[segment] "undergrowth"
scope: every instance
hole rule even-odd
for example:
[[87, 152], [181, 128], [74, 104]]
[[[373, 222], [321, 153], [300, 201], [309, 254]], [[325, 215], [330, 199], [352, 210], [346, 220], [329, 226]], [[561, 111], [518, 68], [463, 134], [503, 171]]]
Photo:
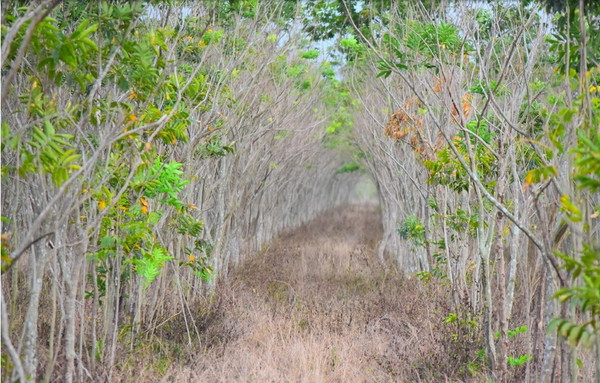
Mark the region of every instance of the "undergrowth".
[[227, 280], [221, 281], [206, 303], [195, 308], [195, 323], [200, 332], [189, 341], [183, 316], [174, 318], [132, 349], [121, 351], [127, 356], [121, 359], [119, 379], [124, 382], [138, 381], [142, 377], [151, 381], [179, 382], [190, 381], [235, 382], [388, 382], [450, 381], [455, 382], [485, 381], [487, 368], [479, 352], [482, 336], [479, 326], [466, 327], [459, 322], [450, 324], [443, 319], [452, 311], [450, 292], [443, 284], [427, 283], [406, 276], [390, 267], [383, 268], [376, 259], [375, 249], [380, 233], [377, 209], [371, 205], [339, 209], [298, 229], [284, 234], [265, 251], [237, 268]]

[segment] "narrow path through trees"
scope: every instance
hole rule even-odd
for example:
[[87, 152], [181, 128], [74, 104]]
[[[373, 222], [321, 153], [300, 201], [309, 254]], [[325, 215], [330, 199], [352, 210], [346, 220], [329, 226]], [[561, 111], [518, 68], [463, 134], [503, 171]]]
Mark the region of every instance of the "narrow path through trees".
[[122, 378], [126, 381], [138, 381], [140, 369], [149, 377], [156, 376], [156, 370], [140, 367], [139, 363], [153, 361], [146, 365], [161, 366], [161, 359], [174, 361], [161, 376], [164, 382], [383, 382], [422, 379], [456, 378], [463, 373], [456, 358], [462, 356], [449, 348], [452, 328], [443, 329], [444, 292], [437, 291], [433, 294], [416, 281], [403, 278], [401, 273], [384, 269], [377, 259], [376, 250], [381, 234], [380, 213], [376, 205], [355, 205], [341, 207], [323, 214], [298, 229], [285, 233], [257, 256], [249, 259], [234, 271], [228, 280], [219, 283], [216, 292], [198, 312], [202, 336], [197, 352], [189, 359], [173, 358], [171, 344], [175, 345], [185, 329], [171, 324], [156, 332], [161, 349], [148, 349], [149, 354], [135, 352], [133, 359], [122, 361], [127, 370]]

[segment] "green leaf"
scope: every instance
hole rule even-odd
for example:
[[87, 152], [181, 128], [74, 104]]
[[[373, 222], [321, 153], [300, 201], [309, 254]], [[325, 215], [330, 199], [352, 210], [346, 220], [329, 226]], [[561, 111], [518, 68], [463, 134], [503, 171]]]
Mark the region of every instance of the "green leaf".
[[572, 203], [568, 195], [563, 195], [560, 199], [561, 205], [560, 210], [566, 213], [573, 222], [577, 222], [581, 221], [582, 217], [580, 209]]
[[100, 248], [103, 249], [113, 249], [115, 246], [117, 242], [117, 240], [115, 237], [111, 236], [104, 236], [100, 241]]
[[450, 313], [445, 317], [444, 318], [444, 323], [448, 324], [453, 323], [458, 321], [458, 315], [455, 313]]
[[301, 56], [303, 59], [307, 59], [310, 60], [318, 58], [319, 54], [319, 51], [315, 49], [312, 49], [304, 52], [302, 52]]
[[583, 325], [579, 325], [566, 319], [558, 318], [553, 318], [548, 325], [548, 331], [557, 331], [562, 336], [568, 340], [572, 345], [576, 347], [580, 345], [589, 348], [593, 347], [597, 334], [595, 332], [589, 331], [586, 324]]
[[360, 169], [361, 168], [360, 165], [355, 162], [349, 162], [345, 164], [342, 167], [336, 171], [336, 174], [340, 174], [354, 172]]
[[137, 273], [144, 278], [144, 287], [148, 287], [155, 279], [159, 274], [165, 262], [174, 258], [167, 255], [167, 252], [163, 248], [156, 246], [149, 252], [143, 252], [143, 259], [138, 259], [134, 261], [135, 268]]
[[539, 183], [557, 175], [557, 170], [555, 166], [549, 165], [548, 166], [544, 166], [533, 169], [529, 171], [525, 177], [525, 181], [526, 185]]

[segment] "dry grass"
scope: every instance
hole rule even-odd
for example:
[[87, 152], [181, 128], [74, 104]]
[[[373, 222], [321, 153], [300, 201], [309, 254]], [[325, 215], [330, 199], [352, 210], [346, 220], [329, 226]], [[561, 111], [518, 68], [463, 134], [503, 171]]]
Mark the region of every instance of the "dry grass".
[[[420, 282], [406, 279], [399, 273], [380, 267], [375, 255], [375, 247], [380, 235], [379, 215], [375, 206], [353, 206], [339, 209], [324, 215], [307, 225], [285, 234], [262, 253], [239, 267], [232, 277], [220, 284], [209, 305], [198, 309], [202, 330], [202, 339], [197, 340], [193, 350], [174, 355], [172, 343], [170, 354], [152, 346], [155, 352], [129, 358], [121, 367], [121, 381], [206, 382], [380, 382], [458, 381], [467, 376], [465, 365], [473, 351], [463, 344], [459, 348], [452, 342], [449, 328], [443, 324], [443, 316], [449, 312], [447, 291], [423, 287]], [[164, 343], [176, 335], [163, 334]]]

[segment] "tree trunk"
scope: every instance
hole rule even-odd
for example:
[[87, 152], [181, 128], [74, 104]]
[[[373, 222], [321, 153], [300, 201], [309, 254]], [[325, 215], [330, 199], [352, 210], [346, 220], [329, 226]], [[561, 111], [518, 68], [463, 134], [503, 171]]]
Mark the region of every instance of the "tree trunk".
[[[546, 335], [544, 339], [544, 346], [542, 358], [542, 365], [540, 375], [540, 383], [551, 383], [555, 374], [556, 341], [556, 334], [553, 332], [546, 332]], [[555, 302], [552, 296], [555, 289], [552, 271], [547, 263], [545, 269], [545, 289], [543, 293], [545, 296], [544, 316], [540, 318], [543, 322], [542, 329], [546, 331], [546, 326], [554, 316], [556, 316]]]
[[29, 280], [29, 300], [28, 307], [23, 324], [23, 342], [22, 344], [23, 350], [19, 353], [24, 356], [23, 361], [24, 370], [27, 377], [27, 381], [33, 382], [37, 382], [37, 375], [38, 359], [37, 350], [39, 310], [40, 296], [43, 285], [43, 279], [46, 266], [50, 253], [55, 251], [53, 248], [49, 249], [43, 244], [33, 244], [30, 249], [29, 266], [30, 273]]

